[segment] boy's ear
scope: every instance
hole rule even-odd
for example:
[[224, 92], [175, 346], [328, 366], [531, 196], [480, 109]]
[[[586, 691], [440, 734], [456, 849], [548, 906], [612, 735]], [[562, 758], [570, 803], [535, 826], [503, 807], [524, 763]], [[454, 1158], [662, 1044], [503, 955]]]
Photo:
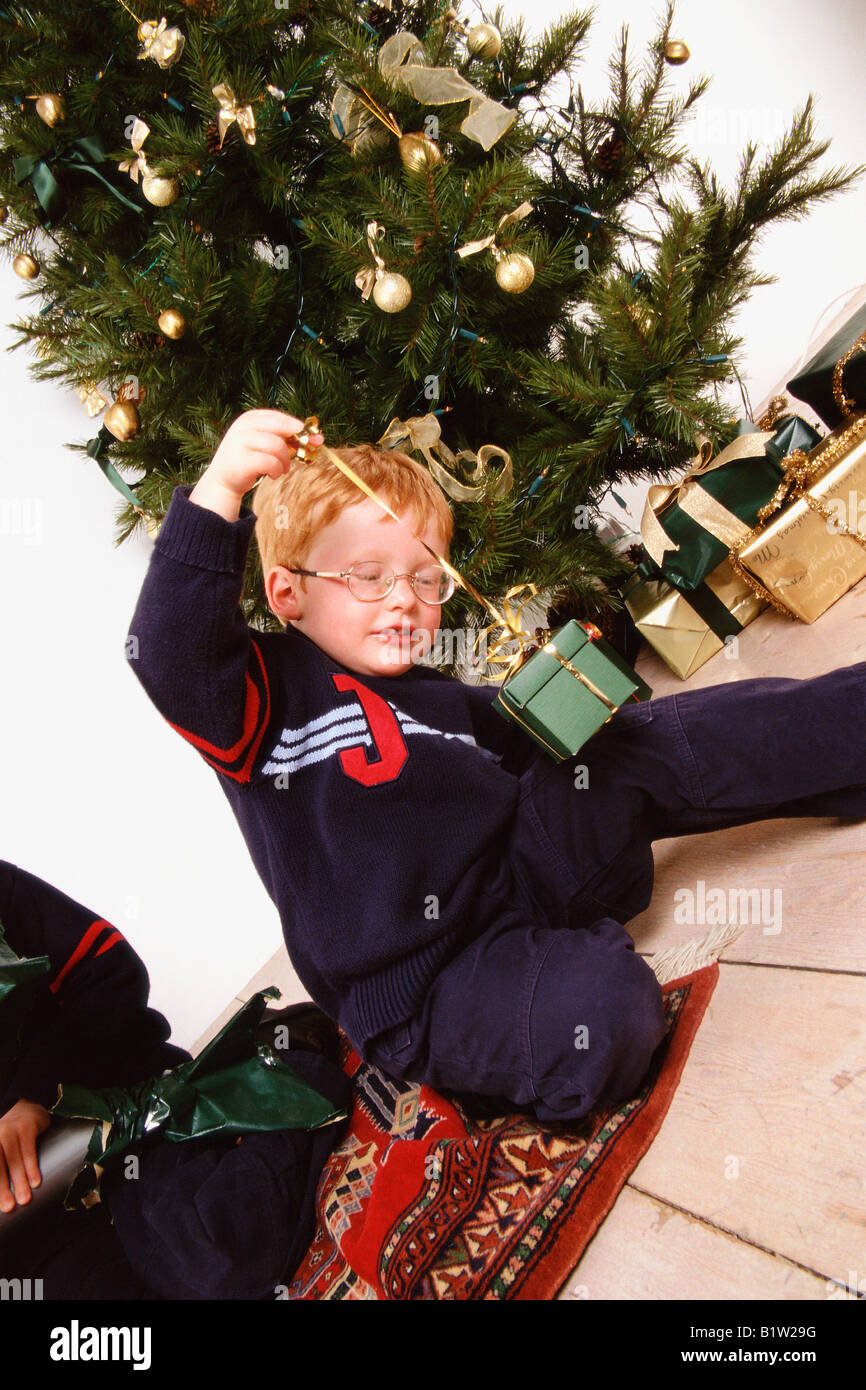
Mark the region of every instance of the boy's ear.
[[301, 617], [301, 607], [299, 601], [301, 577], [293, 574], [284, 566], [274, 566], [268, 571], [264, 581], [267, 600], [270, 610], [284, 622]]

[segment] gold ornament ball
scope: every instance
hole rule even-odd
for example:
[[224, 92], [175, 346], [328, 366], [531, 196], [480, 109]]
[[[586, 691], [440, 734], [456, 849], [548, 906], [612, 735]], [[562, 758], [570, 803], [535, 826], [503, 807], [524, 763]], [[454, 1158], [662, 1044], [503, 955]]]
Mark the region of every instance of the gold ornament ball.
[[496, 279], [501, 288], [512, 294], [522, 293], [532, 284], [535, 274], [535, 267], [530, 257], [521, 252], [513, 252], [503, 256], [498, 260], [495, 273]]
[[160, 314], [157, 321], [160, 331], [167, 337], [174, 340], [180, 339], [184, 334], [186, 327], [186, 322], [182, 314], [175, 309], [170, 308]]
[[65, 106], [62, 96], [56, 93], [51, 93], [38, 96], [35, 104], [37, 113], [40, 117], [49, 127], [53, 127], [66, 118]]
[[388, 313], [397, 313], [404, 309], [412, 299], [412, 291], [411, 286], [406, 278], [399, 274], [391, 272], [385, 272], [375, 283], [372, 296], [378, 307]]
[[145, 197], [151, 204], [160, 207], [169, 205], [177, 198], [179, 191], [178, 181], [174, 177], [151, 174], [144, 175], [142, 182], [142, 190]]
[[138, 434], [140, 427], [140, 418], [137, 408], [133, 402], [126, 400], [116, 400], [105, 413], [103, 420], [106, 427], [114, 437], [123, 442], [130, 440]]
[[690, 58], [690, 51], [687, 46], [683, 41], [675, 40], [668, 40], [665, 45], [664, 52], [665, 60], [672, 65], [679, 65], [684, 63]]
[[408, 170], [420, 173], [426, 169], [442, 162], [443, 156], [437, 144], [423, 132], [410, 132], [401, 136], [398, 141], [399, 154], [404, 167]]
[[501, 35], [495, 26], [485, 23], [481, 23], [471, 27], [466, 37], [467, 49], [470, 55], [486, 61], [497, 57], [501, 49]]
[[34, 279], [40, 272], [40, 268], [38, 263], [34, 257], [28, 253], [22, 253], [15, 256], [12, 263], [13, 270], [21, 279]]

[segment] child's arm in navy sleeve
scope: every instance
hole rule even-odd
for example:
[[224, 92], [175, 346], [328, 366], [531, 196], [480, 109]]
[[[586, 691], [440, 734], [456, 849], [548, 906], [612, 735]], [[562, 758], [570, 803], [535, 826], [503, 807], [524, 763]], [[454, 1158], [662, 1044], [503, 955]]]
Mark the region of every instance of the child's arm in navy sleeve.
[[541, 746], [515, 722], [501, 715], [491, 706], [501, 687], [498, 683], [474, 686], [467, 683], [475, 738], [480, 745], [498, 755], [505, 770], [520, 775], [538, 755]]
[[246, 557], [256, 518], [248, 508], [233, 522], [189, 500], [190, 485], [177, 486], [159, 533], [127, 637], [126, 655], [130, 665], [160, 713], [216, 770], [244, 784], [247, 780], [270, 715], [269, 689], [263, 657], [240, 608]]
[[148, 1006], [149, 977], [142, 961], [113, 924], [34, 875], [9, 862], [0, 860], [0, 917], [8, 944], [20, 956], [48, 956], [52, 966], [21, 1030], [18, 1052], [10, 1074], [0, 1078], [0, 1115], [22, 1098], [50, 1107], [56, 1101], [58, 1081], [76, 1082], [96, 1087], [132, 1083], [189, 1060], [189, 1054], [167, 1042], [171, 1028], [163, 1015]]

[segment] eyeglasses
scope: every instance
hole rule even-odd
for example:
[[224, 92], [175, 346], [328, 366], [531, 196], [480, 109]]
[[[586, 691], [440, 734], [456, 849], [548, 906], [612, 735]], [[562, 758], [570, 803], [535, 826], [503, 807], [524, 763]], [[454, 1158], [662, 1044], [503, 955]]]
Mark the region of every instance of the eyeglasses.
[[305, 569], [288, 567], [290, 572], [315, 577], [329, 577], [345, 579], [350, 592], [361, 601], [374, 601], [389, 595], [397, 578], [407, 578], [418, 598], [424, 602], [433, 605], [441, 605], [451, 597], [455, 588], [455, 580], [441, 566], [433, 564], [421, 568], [413, 575], [406, 574], [396, 575], [384, 565], [378, 562], [358, 562], [349, 571], [333, 572], [311, 571]]

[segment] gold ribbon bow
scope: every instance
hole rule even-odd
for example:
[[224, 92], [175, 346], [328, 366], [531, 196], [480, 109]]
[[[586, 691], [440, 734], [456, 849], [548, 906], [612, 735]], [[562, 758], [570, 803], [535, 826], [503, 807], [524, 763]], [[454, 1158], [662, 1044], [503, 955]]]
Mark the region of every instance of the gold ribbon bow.
[[140, 172], [143, 178], [151, 173], [141, 146], [150, 132], [149, 126], [140, 118], [136, 118], [131, 132], [130, 141], [134, 157], [119, 163], [117, 167], [121, 172], [129, 172], [131, 179], [137, 184]]
[[[501, 673], [488, 674], [492, 666], [507, 664], [507, 675], [513, 675], [529, 654], [527, 647], [539, 643], [539, 634], [549, 633], [549, 629], [539, 629], [532, 635], [520, 626], [520, 610], [537, 592], [537, 587], [531, 583], [513, 586], [506, 594], [502, 612], [475, 589], [446, 559], [417, 537], [424, 547], [461, 588], [467, 591], [495, 620], [476, 638], [476, 650], [481, 639], [489, 632], [499, 629], [503, 631], [486, 657], [481, 675], [482, 680], [502, 681]], [[327, 445], [309, 446], [309, 433], [322, 433], [317, 417], [311, 416], [304, 420], [304, 431], [298, 437], [303, 447], [298, 452], [298, 458], [307, 459], [321, 452], [347, 477], [385, 512], [401, 525], [406, 525], [380, 497], [342, 460]], [[617, 708], [602, 691], [559, 652], [552, 640], [547, 640], [542, 650], [554, 657], [613, 712]], [[500, 647], [513, 640], [518, 642], [518, 650], [505, 658], [499, 656]], [[517, 611], [512, 608], [510, 600], [525, 587], [530, 591]], [[591, 640], [602, 637], [600, 631], [593, 624], [583, 624]]]
[[714, 537], [729, 546], [740, 540], [747, 528], [737, 516], [699, 485], [699, 479], [718, 468], [735, 460], [764, 457], [764, 444], [774, 437], [774, 431], [759, 431], [740, 436], [713, 459], [711, 442], [704, 436], [696, 436], [700, 451], [693, 460], [684, 476], [673, 484], [651, 486], [648, 491], [640, 528], [645, 550], [660, 568], [664, 551], [679, 551], [679, 545], [668, 535], [657, 514], [672, 500]]
[[[460, 450], [456, 457], [441, 438], [441, 428], [436, 415], [429, 413], [422, 417], [411, 417], [404, 421], [395, 416], [377, 443], [385, 449], [399, 449], [407, 440], [409, 449], [422, 452], [429, 468], [437, 482], [450, 497], [460, 501], [477, 501], [485, 492], [485, 480], [490, 460], [498, 455], [503, 461], [503, 466], [494, 486], [492, 496], [499, 498], [507, 494], [513, 485], [513, 465], [508, 451], [491, 444], [484, 444], [477, 453], [468, 449]], [[469, 480], [477, 486], [469, 486], [459, 481], [447, 468], [456, 469], [460, 461], [464, 459], [476, 464]], [[435, 451], [439, 453], [446, 468], [434, 456]]]
[[379, 51], [378, 65], [381, 73], [391, 84], [403, 86], [423, 105], [440, 105], [470, 100], [469, 110], [460, 127], [462, 133], [480, 145], [486, 152], [511, 127], [517, 116], [516, 110], [510, 110], [471, 85], [453, 68], [427, 66], [425, 48], [411, 31], [401, 31], [386, 40]]
[[504, 215], [498, 220], [496, 232], [482, 239], [467, 243], [457, 249], [457, 254], [463, 257], [476, 253], [489, 248], [497, 262], [505, 254], [496, 242], [496, 237], [504, 228], [528, 215], [533, 209], [533, 204], [529, 201], [525, 201], [512, 211]]
[[168, 27], [168, 21], [164, 16], [157, 21], [144, 21], [139, 24], [138, 37], [144, 46], [143, 51], [137, 55], [138, 59], [152, 58], [162, 68], [168, 68], [178, 61], [182, 53], [185, 41], [183, 33], [176, 27]]
[[243, 139], [248, 145], [256, 144], [255, 118], [251, 104], [238, 107], [234, 92], [227, 84], [221, 83], [211, 89], [219, 102], [220, 108], [217, 114], [217, 120], [221, 148], [227, 131], [233, 122], [237, 121]]
[[354, 277], [354, 283], [362, 292], [362, 300], [367, 300], [376, 282], [386, 271], [385, 262], [376, 250], [376, 243], [385, 235], [385, 227], [374, 220], [366, 225], [367, 240], [369, 248], [375, 262], [375, 266], [362, 268]]

